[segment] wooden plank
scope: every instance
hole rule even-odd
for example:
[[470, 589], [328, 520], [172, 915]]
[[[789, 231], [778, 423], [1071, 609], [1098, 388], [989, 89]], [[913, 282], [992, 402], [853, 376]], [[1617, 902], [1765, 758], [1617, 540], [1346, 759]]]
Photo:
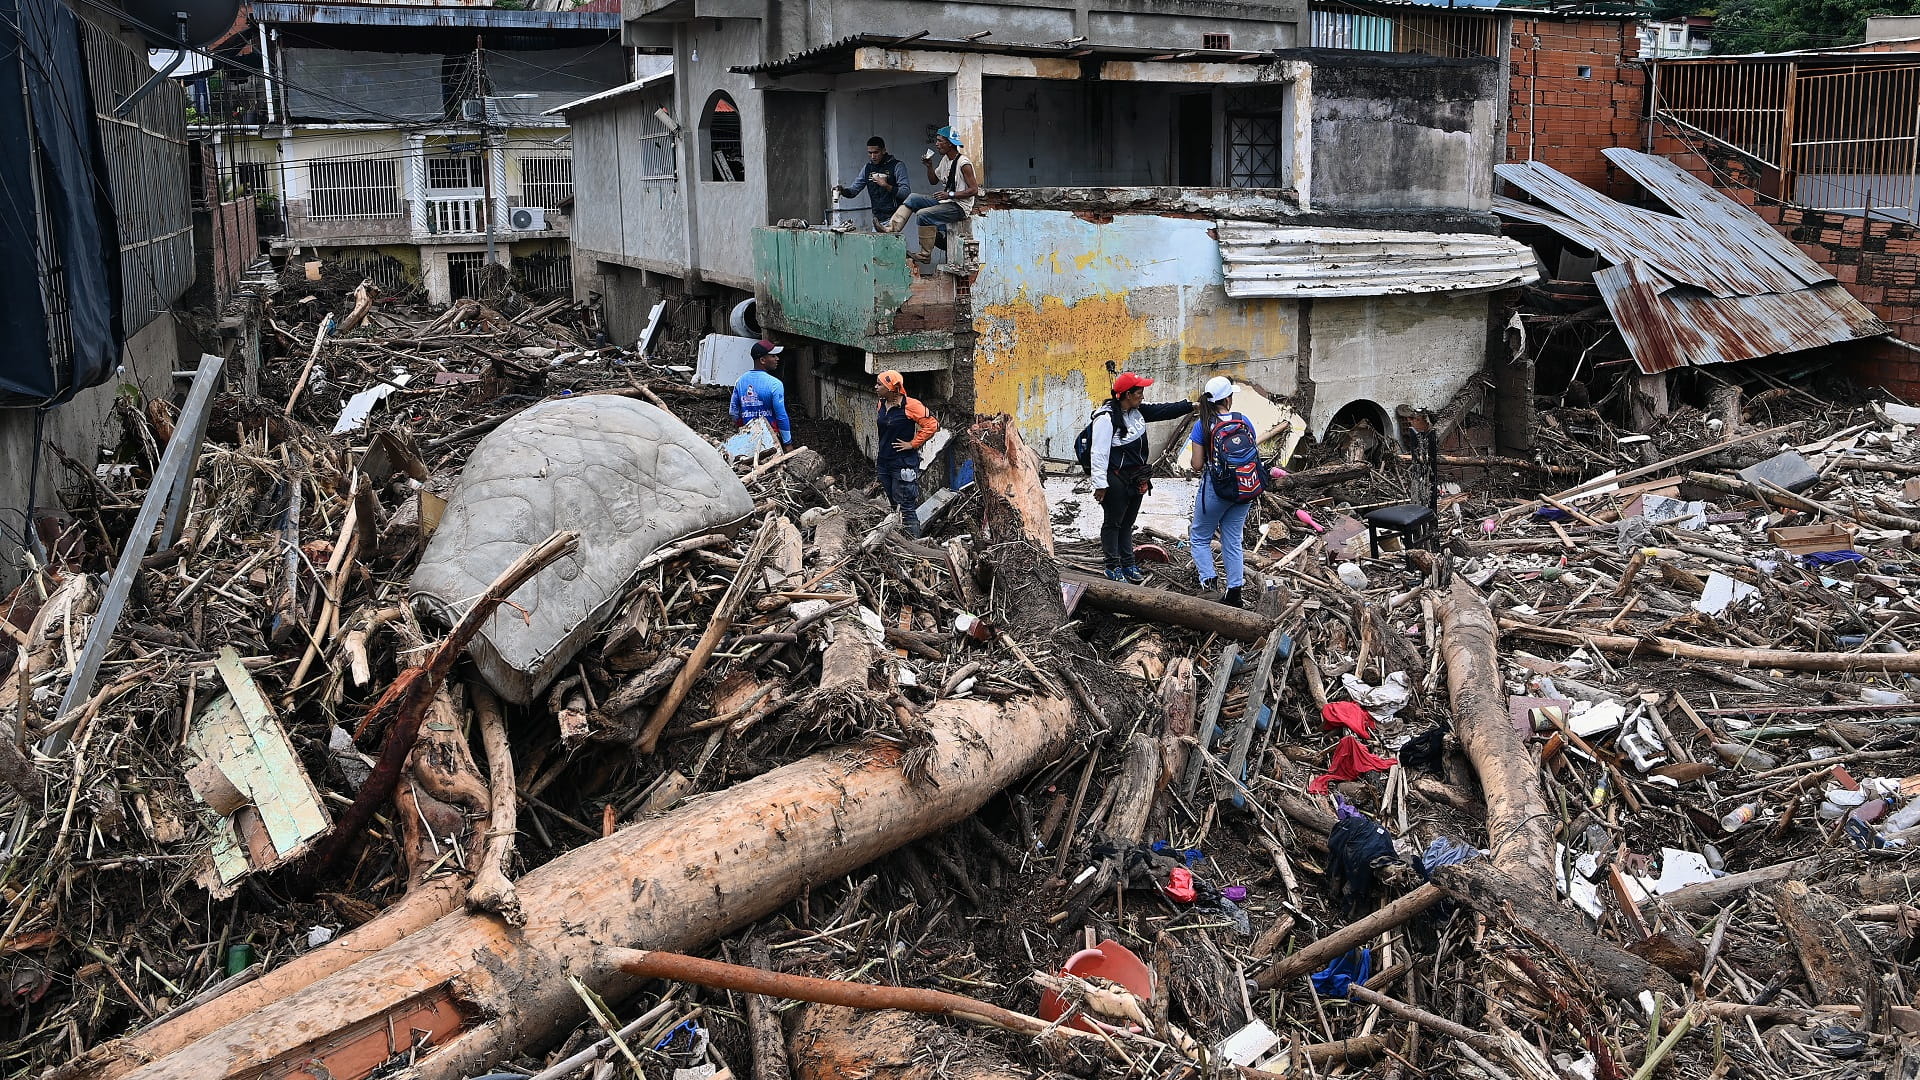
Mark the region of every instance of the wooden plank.
[[[1246, 705], [1240, 722], [1235, 731], [1235, 737], [1227, 764], [1228, 776], [1235, 780], [1246, 781], [1243, 773], [1253, 738], [1265, 700], [1275, 661], [1283, 644], [1288, 645], [1291, 654], [1291, 637], [1277, 626], [1268, 633], [1267, 642], [1260, 655], [1249, 690]], [[1231, 796], [1237, 797], [1240, 790], [1228, 783], [1216, 783], [1216, 800]]]
[[209, 704], [188, 730], [188, 747], [200, 760], [213, 766], [246, 802], [239, 810], [216, 818], [213, 879], [206, 882], [216, 896], [225, 894], [246, 873], [277, 865], [302, 853], [312, 841], [331, 828], [318, 791], [302, 766], [283, 728], [234, 649], [222, 648], [215, 665], [229, 691]]
[[1184, 798], [1192, 799], [1204, 770], [1204, 761], [1217, 728], [1217, 723], [1240, 650], [1237, 642], [1226, 646], [1209, 675], [1210, 689], [1202, 716], [1194, 752], [1190, 755], [1185, 777], [1182, 782]]
[[[211, 409], [201, 408], [191, 429], [177, 424], [173, 438], [178, 439], [189, 432], [189, 459], [177, 478], [160, 534], [154, 545], [160, 549], [168, 548], [177, 542], [192, 502], [190, 494], [192, 480], [199, 458]], [[223, 362], [223, 358], [203, 353], [200, 362], [203, 367], [211, 360], [217, 365]]]
[[[206, 414], [224, 362], [222, 357], [204, 355], [177, 420], [175, 438], [166, 448], [119, 558], [81, 652], [57, 715], [63, 717], [91, 696], [100, 664], [104, 659], [146, 549], [162, 513], [181, 489], [180, 478], [198, 451], [199, 440], [185, 433], [203, 432]], [[40, 745], [41, 753], [51, 756], [63, 751], [69, 736], [67, 726], [57, 726]]]

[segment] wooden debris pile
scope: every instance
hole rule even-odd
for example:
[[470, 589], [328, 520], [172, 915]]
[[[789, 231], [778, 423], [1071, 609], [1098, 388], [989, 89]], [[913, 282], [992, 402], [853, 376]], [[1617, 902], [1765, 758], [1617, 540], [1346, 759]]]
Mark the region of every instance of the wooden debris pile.
[[[1920, 913], [1902, 866], [1920, 820], [1920, 756], [1904, 733], [1920, 715], [1912, 529], [1920, 532], [1920, 416], [1891, 405], [1778, 424], [1754, 413], [1646, 446], [1622, 437], [1537, 462], [1441, 455], [1438, 478], [1386, 443], [1296, 472], [1255, 513], [1247, 610], [1198, 599], [1174, 556], [1145, 588], [1106, 581], [1057, 529], [1036, 462], [1005, 418], [983, 418], [964, 435], [977, 480], [918, 540], [848, 482], [850, 457], [809, 424], [795, 448], [739, 458], [753, 514], [654, 551], [590, 647], [531, 705], [501, 704], [459, 660], [468, 630], [423, 627], [407, 602], [408, 575], [473, 442], [519, 410], [558, 395], [626, 394], [662, 407], [717, 444], [734, 433], [719, 390], [595, 340], [589, 311], [460, 306], [433, 319], [340, 288], [303, 306], [297, 282], [278, 297], [265, 399], [217, 398], [175, 538], [142, 512], [184, 431], [167, 410], [127, 409], [119, 464], [75, 477], [41, 565], [9, 601], [0, 812], [1, 968], [14, 1021], [4, 1071], [78, 1077], [598, 1077], [1477, 1076], [1503, 1079], [1913, 1074], [1919, 1023], [1910, 957]], [[1373, 550], [1361, 514], [1434, 488], [1439, 550]], [[562, 523], [468, 609], [469, 625], [564, 559], [579, 541]], [[103, 635], [94, 687], [62, 707], [94, 635]], [[101, 612], [133, 531], [120, 615]]]

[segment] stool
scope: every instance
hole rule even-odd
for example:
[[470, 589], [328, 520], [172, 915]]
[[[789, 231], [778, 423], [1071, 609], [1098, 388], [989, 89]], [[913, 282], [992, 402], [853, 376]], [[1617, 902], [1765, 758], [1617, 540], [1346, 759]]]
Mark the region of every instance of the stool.
[[1380, 558], [1379, 531], [1400, 534], [1409, 546], [1424, 546], [1434, 531], [1436, 516], [1434, 509], [1425, 504], [1410, 503], [1390, 506], [1367, 512], [1363, 516], [1367, 525], [1372, 558]]

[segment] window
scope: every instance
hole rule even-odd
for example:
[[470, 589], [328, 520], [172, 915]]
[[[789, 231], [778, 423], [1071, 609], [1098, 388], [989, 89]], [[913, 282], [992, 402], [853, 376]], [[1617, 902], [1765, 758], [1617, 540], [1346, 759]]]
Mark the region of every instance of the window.
[[1231, 35], [1226, 33], [1208, 33], [1203, 35], [1203, 48], [1210, 50], [1224, 50], [1231, 49]]
[[1677, 45], [1681, 43], [1683, 31], [1677, 27], [1667, 29], [1667, 42], [1671, 45]]
[[546, 157], [542, 158], [523, 158], [520, 162], [521, 186], [521, 205], [558, 210], [573, 198], [572, 163], [570, 157]]
[[396, 164], [393, 160], [374, 159], [370, 160], [318, 161], [309, 163], [309, 219], [383, 218], [401, 216], [401, 202], [398, 189]]
[[232, 183], [238, 191], [253, 194], [270, 192], [267, 162], [238, 162], [233, 165]]
[[448, 272], [450, 300], [456, 300], [471, 296], [482, 296], [488, 293], [488, 279], [490, 275], [485, 252], [453, 252], [446, 256]]
[[709, 180], [727, 182], [743, 181], [745, 177], [744, 150], [739, 112], [733, 101], [725, 92], [716, 91], [709, 101], [703, 114], [700, 129], [705, 172]]
[[1577, 66], [1576, 71], [1577, 77], [1583, 79], [1592, 79], [1592, 68], [1589, 66]]
[[1228, 186], [1236, 188], [1278, 188], [1284, 186], [1282, 152], [1282, 120], [1277, 116], [1228, 115]]
[[482, 160], [479, 155], [438, 155], [427, 158], [427, 187], [433, 190], [469, 190], [482, 188], [484, 184]]

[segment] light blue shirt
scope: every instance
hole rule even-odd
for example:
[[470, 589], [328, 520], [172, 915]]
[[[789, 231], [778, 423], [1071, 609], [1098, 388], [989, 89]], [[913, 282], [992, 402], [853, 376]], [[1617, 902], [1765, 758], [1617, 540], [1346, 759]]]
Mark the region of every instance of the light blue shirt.
[[742, 375], [737, 382], [730, 401], [729, 410], [732, 417], [743, 425], [762, 418], [768, 419], [777, 430], [783, 443], [791, 443], [791, 428], [785, 401], [785, 389], [781, 381], [770, 373], [756, 368]]

